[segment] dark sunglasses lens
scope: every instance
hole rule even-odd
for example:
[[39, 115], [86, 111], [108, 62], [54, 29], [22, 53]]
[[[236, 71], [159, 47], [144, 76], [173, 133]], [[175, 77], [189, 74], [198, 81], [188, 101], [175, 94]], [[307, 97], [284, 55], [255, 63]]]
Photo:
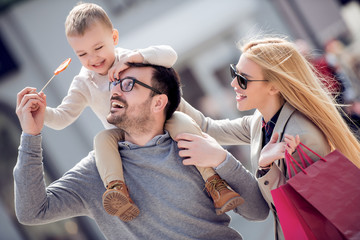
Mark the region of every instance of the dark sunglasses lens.
[[242, 89], [246, 89], [247, 87], [247, 79], [244, 77], [240, 75], [236, 77], [239, 77], [237, 78], [238, 80], [239, 85]]
[[236, 69], [234, 65], [232, 64], [231, 63], [230, 68], [231, 77], [234, 78], [236, 77], [239, 85], [242, 89], [246, 89], [247, 85], [247, 79], [236, 72]]

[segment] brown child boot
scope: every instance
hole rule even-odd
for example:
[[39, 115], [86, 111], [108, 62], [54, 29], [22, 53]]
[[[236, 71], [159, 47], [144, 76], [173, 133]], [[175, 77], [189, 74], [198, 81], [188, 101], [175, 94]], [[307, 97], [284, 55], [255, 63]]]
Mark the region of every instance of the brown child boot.
[[106, 212], [111, 215], [118, 216], [122, 221], [126, 222], [130, 221], [139, 215], [140, 212], [138, 208], [134, 203], [130, 197], [127, 187], [123, 181], [119, 180], [115, 180], [110, 182], [102, 198], [103, 206]]
[[228, 211], [232, 210], [238, 206], [244, 203], [244, 199], [237, 193], [227, 184], [225, 180], [221, 179], [219, 175], [215, 174], [207, 179], [205, 186], [208, 193], [212, 198], [214, 203], [215, 209], [217, 215], [220, 215]]

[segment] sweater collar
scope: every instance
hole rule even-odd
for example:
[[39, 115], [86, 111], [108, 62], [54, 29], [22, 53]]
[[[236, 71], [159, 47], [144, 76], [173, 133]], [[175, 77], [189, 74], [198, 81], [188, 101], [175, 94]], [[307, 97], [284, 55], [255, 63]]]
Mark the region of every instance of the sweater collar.
[[139, 145], [132, 143], [128, 141], [124, 141], [118, 142], [119, 147], [122, 149], [134, 149], [146, 147], [151, 147], [160, 145], [167, 141], [169, 141], [170, 138], [171, 140], [169, 133], [165, 130], [164, 129], [164, 134], [158, 135], [156, 136], [143, 146], [139, 146]]

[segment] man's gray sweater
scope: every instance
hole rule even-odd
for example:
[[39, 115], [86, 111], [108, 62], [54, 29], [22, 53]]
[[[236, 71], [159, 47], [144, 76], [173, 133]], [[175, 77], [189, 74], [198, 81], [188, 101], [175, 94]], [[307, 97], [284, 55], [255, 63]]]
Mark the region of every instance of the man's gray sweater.
[[[41, 135], [33, 136], [22, 134], [19, 152], [18, 161], [14, 169], [16, 214], [19, 222], [30, 225], [47, 223], [76, 216], [88, 216], [94, 219], [106, 238], [111, 239], [241, 239], [241, 235], [228, 226], [231, 218], [225, 214], [219, 216], [215, 214], [212, 200], [204, 190], [204, 182], [194, 166], [183, 166], [182, 160], [178, 155], [177, 144], [166, 134], [154, 137], [146, 146], [141, 147], [128, 142], [119, 142], [119, 147], [123, 162], [125, 180], [131, 197], [140, 209], [140, 216], [129, 222], [123, 222], [117, 217], [108, 215], [102, 207], [102, 195], [105, 189], [97, 171], [93, 151], [59, 179], [46, 187], [43, 174]], [[251, 220], [264, 220], [268, 214], [268, 208], [260, 192], [255, 178], [232, 155], [228, 154], [227, 159], [215, 170], [247, 201], [234, 211]]]

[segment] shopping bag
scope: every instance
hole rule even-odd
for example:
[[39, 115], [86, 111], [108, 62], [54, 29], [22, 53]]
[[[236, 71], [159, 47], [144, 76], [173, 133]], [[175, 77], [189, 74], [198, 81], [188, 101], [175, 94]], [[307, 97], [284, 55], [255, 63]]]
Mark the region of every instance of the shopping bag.
[[[316, 238], [312, 231], [306, 222], [306, 220], [302, 217], [297, 208], [294, 204], [292, 199], [294, 196], [290, 197], [290, 195], [288, 192], [289, 188], [289, 184], [284, 184], [278, 188], [271, 191], [271, 192], [276, 209], [277, 216], [278, 216], [280, 223], [285, 239], [304, 240], [316, 240]], [[292, 189], [290, 186], [290, 190]]]
[[[299, 154], [309, 160], [308, 156], [301, 147], [301, 145], [321, 158], [316, 162], [305, 168], [287, 181], [290, 186], [315, 208], [326, 218], [348, 239], [360, 239], [360, 170], [342, 154], [337, 149], [324, 157], [319, 156], [309, 148], [301, 143], [297, 149]], [[296, 161], [288, 154], [290, 162]], [[287, 165], [293, 166], [291, 163]]]
[[298, 240], [311, 240], [315, 239], [320, 240], [327, 240], [334, 239], [338, 240], [345, 239], [335, 226], [316, 209], [291, 187], [289, 184], [286, 183], [271, 191], [276, 210], [285, 239]]

